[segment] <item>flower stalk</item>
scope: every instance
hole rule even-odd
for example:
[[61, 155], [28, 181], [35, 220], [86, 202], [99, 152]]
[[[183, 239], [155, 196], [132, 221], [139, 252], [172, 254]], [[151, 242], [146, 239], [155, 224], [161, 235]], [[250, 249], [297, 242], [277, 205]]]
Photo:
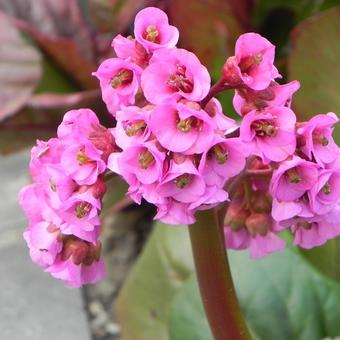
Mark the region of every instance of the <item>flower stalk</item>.
[[250, 338], [245, 322], [242, 316], [232, 280], [227, 255], [225, 249], [222, 232], [213, 210], [201, 211], [197, 213], [197, 222], [189, 228], [191, 242], [197, 277], [202, 300], [210, 327], [216, 340], [249, 340]]

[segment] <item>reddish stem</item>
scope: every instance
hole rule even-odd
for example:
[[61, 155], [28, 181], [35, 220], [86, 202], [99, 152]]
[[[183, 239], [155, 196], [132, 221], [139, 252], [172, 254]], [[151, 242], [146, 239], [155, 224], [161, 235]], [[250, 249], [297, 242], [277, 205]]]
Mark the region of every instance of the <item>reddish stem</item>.
[[224, 244], [224, 238], [220, 227], [213, 210], [197, 212], [197, 222], [189, 228], [193, 254], [200, 291], [202, 300], [211, 329], [214, 336], [215, 340], [250, 340], [247, 328], [242, 316], [232, 280], [228, 261]]

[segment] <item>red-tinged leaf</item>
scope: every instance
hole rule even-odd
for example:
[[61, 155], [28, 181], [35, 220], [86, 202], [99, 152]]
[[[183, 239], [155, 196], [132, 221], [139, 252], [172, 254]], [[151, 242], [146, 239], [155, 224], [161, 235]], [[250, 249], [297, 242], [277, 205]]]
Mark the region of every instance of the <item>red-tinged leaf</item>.
[[0, 0], [0, 10], [12, 17], [30, 24], [39, 32], [51, 38], [63, 38], [72, 39], [79, 47], [83, 57], [90, 61], [93, 60], [93, 54], [91, 42], [91, 37], [81, 13], [77, 0], [18, 0], [12, 1], [4, 0]]
[[23, 38], [8, 18], [0, 14], [0, 121], [13, 114], [23, 106], [30, 97], [38, 83], [41, 76], [41, 56], [39, 52], [26, 41]]
[[[340, 31], [340, 7], [336, 7], [301, 22], [294, 30], [292, 34], [292, 43], [293, 47], [288, 60], [288, 71], [289, 79], [298, 79], [301, 83], [301, 88], [294, 97], [293, 104], [293, 108], [299, 116], [307, 119], [316, 114], [331, 111], [340, 114], [340, 99], [339, 95], [340, 81], [340, 69], [339, 65], [340, 55], [340, 47], [339, 43]], [[336, 134], [339, 142], [340, 140], [340, 129]]]
[[230, 1], [226, 0], [188, 0], [184, 1], [180, 0], [171, 0], [168, 11], [171, 23], [179, 28], [180, 32], [180, 45], [196, 53], [202, 62], [211, 69], [216, 70], [218, 74], [223, 62], [229, 55], [233, 54], [234, 44], [239, 35], [249, 28], [249, 19], [253, 2], [249, 0]]
[[132, 0], [89, 0], [89, 12], [91, 17], [95, 23], [98, 29], [103, 32], [110, 32], [114, 34], [121, 33], [127, 31], [130, 25], [133, 23], [135, 14], [140, 10], [145, 7], [153, 6], [160, 7], [166, 1], [162, 0], [142, 0], [138, 1]]

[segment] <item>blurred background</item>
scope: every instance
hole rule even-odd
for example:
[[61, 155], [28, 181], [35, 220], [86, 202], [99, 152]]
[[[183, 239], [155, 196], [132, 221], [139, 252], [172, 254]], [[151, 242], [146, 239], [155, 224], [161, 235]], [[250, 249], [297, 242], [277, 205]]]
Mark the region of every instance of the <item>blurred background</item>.
[[[298, 79], [302, 87], [294, 97], [293, 108], [301, 120], [327, 111], [340, 112], [340, 0], [61, 0], [0, 0], [0, 269], [0, 340], [67, 340], [107, 339], [156, 340], [210, 340], [211, 336], [199, 301], [189, 245], [185, 228], [170, 229], [160, 224], [152, 228], [153, 208], [145, 204], [138, 208], [123, 198], [126, 187], [118, 178], [112, 182], [103, 213], [103, 243], [108, 275], [100, 284], [80, 290], [71, 290], [51, 278], [30, 262], [28, 252], [21, 235], [27, 222], [17, 203], [17, 191], [29, 181], [28, 169], [29, 151], [36, 139], [47, 139], [53, 136], [65, 112], [73, 108], [88, 107], [94, 110], [107, 127], [115, 125], [102, 102], [97, 80], [91, 74], [103, 59], [113, 56], [111, 41], [116, 34], [132, 35], [134, 15], [145, 6], [156, 6], [166, 11], [172, 24], [180, 30], [180, 46], [196, 53], [209, 70], [214, 80], [218, 79], [222, 65], [227, 57], [233, 54], [234, 43], [239, 35], [248, 31], [259, 32], [277, 46], [276, 63], [285, 81]], [[334, 239], [325, 246], [311, 251], [298, 252], [294, 249], [255, 263], [248, 260], [247, 255], [231, 253], [232, 268], [244, 313], [255, 338], [291, 340], [333, 338], [340, 335], [340, 241]], [[235, 115], [231, 104], [232, 92], [220, 96], [226, 115]], [[340, 128], [335, 134], [340, 143]]]

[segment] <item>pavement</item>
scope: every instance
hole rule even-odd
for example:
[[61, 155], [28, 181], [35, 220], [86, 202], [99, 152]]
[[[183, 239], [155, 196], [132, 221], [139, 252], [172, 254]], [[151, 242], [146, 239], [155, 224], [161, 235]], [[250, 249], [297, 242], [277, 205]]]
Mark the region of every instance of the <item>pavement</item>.
[[29, 182], [28, 168], [29, 152], [25, 151], [4, 157], [0, 155], [0, 340], [91, 340], [81, 289], [72, 289], [67, 287], [61, 282], [51, 277], [30, 260], [28, 250], [22, 237], [22, 233], [27, 223], [26, 219], [17, 201], [17, 194], [21, 187]]

